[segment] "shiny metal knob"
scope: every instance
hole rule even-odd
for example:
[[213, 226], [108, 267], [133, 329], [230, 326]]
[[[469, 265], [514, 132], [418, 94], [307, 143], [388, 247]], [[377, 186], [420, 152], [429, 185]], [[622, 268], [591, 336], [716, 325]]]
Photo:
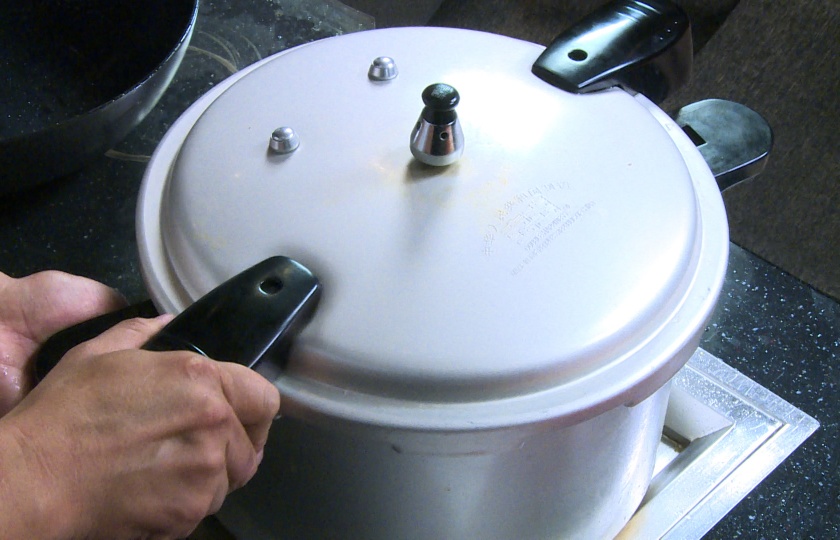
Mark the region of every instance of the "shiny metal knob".
[[287, 154], [295, 151], [300, 146], [300, 139], [292, 127], [281, 127], [273, 131], [269, 142], [269, 146], [272, 151], [279, 154]]
[[396, 78], [398, 74], [398, 70], [396, 64], [392, 58], [386, 56], [382, 56], [373, 60], [368, 72], [368, 77], [374, 81], [388, 81]]
[[410, 149], [415, 158], [424, 163], [435, 166], [444, 166], [452, 164], [461, 157], [464, 147], [463, 133], [455, 109], [460, 100], [459, 94], [455, 88], [446, 84], [439, 83], [428, 86], [423, 92], [422, 97], [425, 106], [411, 134], [410, 143]]

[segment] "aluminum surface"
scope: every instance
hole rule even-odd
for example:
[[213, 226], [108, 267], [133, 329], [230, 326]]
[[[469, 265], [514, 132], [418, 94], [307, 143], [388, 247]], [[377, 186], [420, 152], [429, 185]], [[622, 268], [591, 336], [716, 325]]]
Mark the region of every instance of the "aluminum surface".
[[[347, 35], [310, 44], [265, 60], [224, 89], [217, 87], [182, 116], [159, 146], [148, 167], [138, 206], [138, 241], [142, 266], [153, 298], [165, 311], [178, 311], [261, 253], [284, 253], [311, 266], [331, 292], [298, 342], [300, 354], [290, 361], [284, 400], [378, 424], [440, 429], [473, 429], [525, 423], [562, 416], [569, 425], [594, 417], [618, 405], [639, 403], [675, 374], [695, 349], [724, 277], [728, 241], [722, 198], [701, 155], [672, 119], [643, 97], [616, 90], [585, 97], [566, 95], [529, 74], [540, 46], [475, 32], [434, 29], [391, 29]], [[418, 90], [437, 80], [452, 82], [463, 98], [458, 114], [471, 149], [455, 167], [433, 173], [413, 160], [405, 145], [406, 128], [417, 120]], [[301, 149], [290, 159], [266, 157], [264, 135], [278, 126], [277, 114], [301, 135]], [[400, 77], [388, 84], [373, 84], [356, 69], [388, 49], [400, 59]], [[304, 81], [317, 58], [331, 57], [337, 79]], [[327, 374], [340, 374], [342, 392], [327, 395], [323, 390]], [[465, 58], [429, 53], [424, 45], [448, 52], [456, 42]], [[417, 402], [455, 404], [449, 412], [414, 407]], [[516, 136], [498, 119], [517, 117]], [[308, 92], [295, 92], [276, 81], [294, 81]], [[461, 408], [463, 401], [487, 405], [481, 410]], [[446, 56], [447, 64], [428, 61]]]
[[[653, 480], [641, 506], [616, 539], [620, 540], [649, 539], [699, 539], [813, 433], [820, 426], [816, 420], [700, 348], [673, 380], [664, 431], [658, 451]], [[241, 529], [244, 524], [226, 522], [222, 512], [222, 523], [231, 529]]]
[[[699, 515], [708, 502], [715, 511], [702, 511], [705, 520], [696, 519], [694, 525], [701, 523], [694, 532], [699, 536], [722, 516], [807, 436], [800, 433], [801, 439], [769, 461], [759, 463], [758, 471], [742, 468], [745, 463], [756, 463], [733, 455], [728, 469], [713, 471], [721, 474], [703, 489], [694, 490], [692, 497], [682, 499], [659, 497], [672, 483], [686, 478], [685, 472], [693, 471], [703, 463], [709, 449], [723, 449], [730, 433], [737, 432], [737, 418], [730, 418], [725, 407], [723, 412], [719, 412], [719, 403], [700, 408], [699, 421], [691, 420], [692, 415], [679, 413], [678, 404], [683, 403], [683, 409], [692, 410], [693, 404], [704, 402], [689, 385], [672, 403], [672, 417], [659, 453], [660, 464], [654, 486], [639, 514], [647, 513], [658, 518], [634, 519], [634, 531], [649, 537], [663, 536], [668, 533], [683, 537], [679, 527], [682, 522], [679, 511], [683, 509], [685, 514], [692, 512]], [[215, 93], [203, 99], [181, 119], [167, 136], [170, 144], [161, 144], [151, 164], [151, 171], [161, 174], [147, 176], [146, 181], [157, 186], [156, 181], [163, 181], [170, 166], [184, 137], [201, 113], [220, 92]], [[768, 449], [778, 448], [779, 439], [772, 434], [785, 432], [785, 425], [773, 425], [772, 416], [765, 414], [758, 423], [759, 442], [737, 445], [748, 457]], [[159, 275], [151, 275], [146, 264], [153, 254], [158, 254], [158, 238], [155, 234], [147, 235], [139, 241], [151, 251], [141, 253], [147, 278], [151, 279], [150, 290], [157, 291], [168, 288], [169, 284], [158, 283]], [[150, 211], [148, 203], [153, 202], [160, 193], [141, 192], [141, 203], [138, 208], [138, 225], [147, 226], [157, 220], [159, 213]], [[730, 477], [747, 478], [735, 486], [739, 494], [716, 498], [711, 496], [720, 494], [719, 485]], [[668, 512], [662, 511], [666, 519], [660, 519], [659, 504], [668, 499]], [[739, 403], [738, 399], [725, 398], [724, 403]], [[260, 149], [264, 153], [265, 141], [260, 138]], [[160, 301], [168, 295], [153, 295]], [[184, 291], [175, 291], [173, 298]], [[760, 441], [771, 442], [769, 446]], [[674, 506], [679, 501], [683, 506]], [[724, 397], [733, 393], [720, 394]], [[771, 428], [765, 427], [769, 421]]]

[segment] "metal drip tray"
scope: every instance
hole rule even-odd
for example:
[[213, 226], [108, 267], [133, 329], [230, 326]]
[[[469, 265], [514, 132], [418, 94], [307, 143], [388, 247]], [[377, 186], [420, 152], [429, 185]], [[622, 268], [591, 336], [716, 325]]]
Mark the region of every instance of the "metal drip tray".
[[674, 379], [661, 443], [658, 450], [653, 481], [639, 509], [618, 537], [620, 539], [699, 538], [712, 527], [819, 427], [817, 421], [704, 350], [699, 349]]

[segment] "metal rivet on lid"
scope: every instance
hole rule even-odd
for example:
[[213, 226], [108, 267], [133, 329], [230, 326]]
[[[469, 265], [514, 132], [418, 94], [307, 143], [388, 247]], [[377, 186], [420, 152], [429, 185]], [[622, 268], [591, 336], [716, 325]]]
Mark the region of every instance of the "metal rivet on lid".
[[373, 60], [368, 72], [368, 77], [374, 81], [387, 81], [396, 78], [398, 74], [397, 66], [392, 58], [385, 56], [381, 56]]
[[279, 154], [285, 154], [293, 152], [300, 146], [300, 139], [292, 127], [280, 127], [273, 131], [270, 139], [269, 146], [272, 151]]

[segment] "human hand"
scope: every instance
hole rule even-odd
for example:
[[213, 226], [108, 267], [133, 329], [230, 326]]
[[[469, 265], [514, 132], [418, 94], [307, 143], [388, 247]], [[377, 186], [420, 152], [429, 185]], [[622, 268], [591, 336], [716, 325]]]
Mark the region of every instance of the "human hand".
[[[42, 537], [127, 538], [182, 538], [188, 535], [206, 515], [216, 512], [229, 492], [243, 485], [256, 473], [271, 422], [279, 409], [279, 395], [275, 387], [258, 374], [242, 366], [214, 361], [190, 352], [153, 352], [136, 350], [169, 320], [165, 318], [127, 320], [95, 339], [73, 348], [25, 399], [0, 422], [0, 434], [14, 432], [19, 461], [0, 455], [0, 471], [18, 478], [23, 492], [6, 507], [0, 484], [0, 506], [6, 511], [29, 496], [35, 501], [32, 527], [47, 527]], [[16, 515], [27, 516], [26, 511], [18, 509]]]
[[31, 361], [34, 354], [43, 342], [58, 331], [101, 314], [115, 310], [125, 305], [125, 300], [118, 292], [96, 281], [56, 271], [46, 271], [16, 279], [0, 272], [0, 418], [12, 409], [26, 394], [33, 385]]

